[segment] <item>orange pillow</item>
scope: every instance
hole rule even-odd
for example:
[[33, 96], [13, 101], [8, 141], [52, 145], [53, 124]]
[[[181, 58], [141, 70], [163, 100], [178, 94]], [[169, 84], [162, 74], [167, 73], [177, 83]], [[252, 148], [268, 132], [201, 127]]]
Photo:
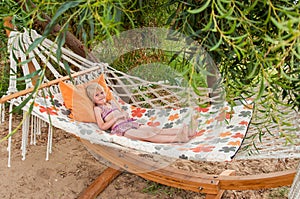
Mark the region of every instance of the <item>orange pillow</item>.
[[70, 109], [72, 113], [68, 116], [76, 121], [85, 122], [92, 122], [96, 123], [96, 119], [94, 113], [94, 108], [93, 110], [94, 105], [93, 103], [88, 97], [86, 93], [86, 87], [90, 84], [96, 82], [102, 86], [107, 94], [106, 98], [107, 100], [108, 101], [112, 99], [112, 94], [110, 90], [105, 81], [104, 76], [105, 75], [101, 74], [98, 79], [93, 80], [84, 84], [79, 85], [75, 86], [73, 84], [69, 84], [64, 82], [59, 82], [59, 85], [60, 89], [66, 108]]

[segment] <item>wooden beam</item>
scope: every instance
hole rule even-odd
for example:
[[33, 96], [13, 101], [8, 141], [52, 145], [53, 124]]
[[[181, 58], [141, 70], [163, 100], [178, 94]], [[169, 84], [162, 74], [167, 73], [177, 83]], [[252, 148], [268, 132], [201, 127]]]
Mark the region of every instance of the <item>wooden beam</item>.
[[121, 174], [121, 171], [113, 168], [108, 167], [105, 171], [101, 173], [101, 174], [92, 184], [88, 186], [88, 188], [83, 191], [79, 196], [78, 199], [93, 199], [103, 191], [115, 178]]
[[[9, 100], [25, 95], [34, 91], [35, 88], [32, 87], [27, 89], [5, 96], [0, 99], [0, 104], [2, 104]], [[69, 80], [70, 78], [70, 76], [65, 76], [64, 77], [50, 81], [46, 83], [41, 84], [39, 88], [40, 89], [41, 89], [52, 86], [53, 85], [57, 84], [61, 81]], [[93, 71], [100, 69], [100, 68], [101, 67], [97, 66], [95, 67], [74, 73], [71, 76], [73, 78], [84, 74]]]
[[244, 176], [219, 176], [220, 183], [220, 187], [223, 189], [230, 190], [251, 190], [260, 189], [273, 188], [281, 186], [287, 186], [292, 184], [294, 178], [296, 173], [296, 168], [291, 170], [274, 172], [265, 174], [261, 174]]

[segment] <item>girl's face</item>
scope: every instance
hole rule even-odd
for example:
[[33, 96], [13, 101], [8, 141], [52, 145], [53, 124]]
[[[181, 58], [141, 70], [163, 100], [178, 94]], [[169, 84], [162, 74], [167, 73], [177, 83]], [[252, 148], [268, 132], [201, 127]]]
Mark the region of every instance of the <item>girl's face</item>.
[[94, 103], [98, 105], [102, 105], [106, 103], [106, 94], [102, 88], [101, 89], [97, 89], [94, 94]]

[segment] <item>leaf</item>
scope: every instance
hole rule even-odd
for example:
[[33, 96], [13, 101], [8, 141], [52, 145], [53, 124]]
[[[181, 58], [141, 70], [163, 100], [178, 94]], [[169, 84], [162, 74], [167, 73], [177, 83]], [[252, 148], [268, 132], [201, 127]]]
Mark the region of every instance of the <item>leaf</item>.
[[37, 47], [39, 45], [40, 45], [45, 38], [43, 35], [42, 37], [35, 39], [30, 45], [27, 50], [27, 53], [31, 52], [31, 51]]
[[281, 74], [280, 72], [280, 74], [288, 80], [293, 81], [299, 81], [299, 79], [298, 78], [294, 78], [291, 76], [290, 76], [286, 73], [285, 72], [283, 69], [283, 67], [280, 67]]
[[19, 52], [18, 51], [14, 49], [12, 51], [12, 56], [14, 61], [17, 63], [19, 62], [19, 60], [17, 56], [19, 54], [15, 54]]
[[236, 41], [236, 43], [240, 43], [244, 38], [248, 37], [248, 33], [244, 33], [246, 34], [240, 36], [234, 37], [228, 36], [230, 39], [231, 37], [231, 39]]
[[210, 0], [207, 0], [205, 4], [201, 7], [196, 9], [190, 10], [186, 10], [190, 13], [193, 14], [197, 14], [203, 11], [209, 6], [210, 2]]
[[271, 17], [271, 20], [275, 26], [279, 29], [283, 30], [287, 30], [287, 28], [285, 27], [275, 19], [276, 18]]
[[231, 3], [231, 0], [219, 0], [222, 2], [227, 3]]
[[38, 14], [37, 12], [37, 19], [42, 22], [46, 22], [47, 20], [43, 18], [42, 17], [39, 12]]
[[220, 35], [220, 38], [218, 42], [217, 41], [217, 45], [216, 43], [212, 48], [211, 46], [210, 51], [214, 51], [215, 50], [221, 45], [222, 41], [222, 37]]
[[259, 140], [262, 144], [262, 138], [264, 134], [261, 129], [257, 129], [259, 130]]
[[24, 37], [23, 36], [19, 38], [18, 41], [18, 46], [20, 50], [24, 53], [25, 53], [24, 46], [24, 42], [23, 41]]
[[88, 23], [90, 27], [89, 37], [90, 37], [92, 41], [94, 36], [95, 30], [95, 26], [93, 18], [90, 18], [88, 21]]
[[17, 106], [13, 109], [11, 113], [16, 113], [22, 110], [23, 107], [26, 106], [26, 105], [33, 97], [34, 92], [31, 92], [33, 93], [29, 93], [31, 94], [25, 99]]
[[64, 60], [63, 63], [66, 71], [72, 83], [74, 83], [73, 80], [72, 76], [71, 75], [70, 66], [67, 64], [69, 63]]
[[25, 76], [17, 78], [18, 81], [21, 81], [32, 78], [40, 73], [42, 69], [39, 69]]
[[252, 65], [255, 66], [251, 69], [250, 74], [249, 73], [246, 77], [246, 79], [250, 79], [254, 78], [254, 76], [258, 73], [257, 68], [258, 67], [260, 63], [258, 62], [256, 62]]
[[210, 15], [209, 21], [202, 30], [205, 31], [207, 31], [211, 29], [213, 20], [212, 19], [212, 15]]
[[60, 6], [56, 13], [49, 24], [47, 26], [45, 29], [44, 34], [42, 35], [46, 36], [49, 35], [53, 28], [57, 23], [58, 18], [63, 15], [63, 13], [70, 9], [71, 8], [78, 6], [81, 1], [73, 1], [69, 2], [66, 2]]
[[222, 32], [225, 34], [231, 34], [235, 31], [236, 25], [236, 20], [234, 20], [234, 23], [233, 23], [228, 31]]
[[67, 24], [64, 28], [64, 30], [60, 32], [60, 33], [57, 40], [57, 45], [58, 45], [56, 53], [57, 62], [58, 64], [61, 58], [62, 52], [62, 48], [65, 42], [67, 30], [68, 29], [68, 25]]
[[264, 92], [265, 88], [264, 82], [264, 78], [262, 74], [261, 75], [260, 86], [256, 99], [257, 100], [261, 98]]
[[216, 3], [215, 7], [221, 16], [219, 17], [223, 18], [223, 16], [227, 15], [225, 14], [226, 10], [223, 6], [221, 2], [218, 0], [216, 0], [217, 4]]

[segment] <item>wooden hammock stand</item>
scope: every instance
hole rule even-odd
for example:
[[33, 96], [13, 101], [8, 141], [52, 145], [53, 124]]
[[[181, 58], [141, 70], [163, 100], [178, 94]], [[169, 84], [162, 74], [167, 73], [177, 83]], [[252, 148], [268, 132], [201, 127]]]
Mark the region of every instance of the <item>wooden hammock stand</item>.
[[[227, 190], [250, 190], [272, 188], [283, 186], [291, 185], [296, 173], [296, 169], [286, 171], [276, 172], [265, 174], [241, 176], [236, 176], [234, 170], [226, 170], [218, 175], [210, 175], [203, 173], [198, 173], [182, 170], [169, 166], [162, 168], [154, 162], [133, 153], [120, 151], [111, 147], [96, 145], [84, 140], [80, 140], [88, 149], [114, 164], [122, 169], [135, 174], [145, 179], [169, 186], [199, 193], [206, 193], [206, 198], [221, 198], [224, 191]], [[120, 171], [113, 168], [108, 167], [89, 187], [80, 194], [79, 199], [89, 199], [94, 198], [105, 189], [108, 184], [116, 177], [119, 175]]]
[[[236, 176], [234, 170], [226, 170], [218, 175], [210, 175], [203, 173], [198, 173], [182, 170], [169, 166], [162, 167], [158, 162], [151, 161], [151, 159], [142, 156], [129, 149], [124, 151], [110, 147], [93, 144], [90, 141], [79, 139], [91, 152], [100, 156], [120, 169], [109, 167], [86, 189], [80, 194], [79, 199], [88, 199], [95, 198], [100, 193], [124, 170], [137, 175], [145, 179], [149, 180], [169, 186], [199, 193], [206, 193], [206, 198], [221, 198], [224, 191], [227, 190], [250, 190], [270, 188], [291, 185], [296, 174], [296, 169], [265, 174], [242, 176]], [[0, 99], [0, 104], [4, 103], [12, 99], [29, 93], [33, 91], [33, 87], [7, 96]], [[42, 84], [39, 89], [45, 88], [62, 81], [69, 79], [69, 76], [68, 76]], [[72, 78], [78, 76], [90, 71], [91, 70], [82, 71], [72, 74]], [[12, 28], [8, 23], [6, 26]]]

